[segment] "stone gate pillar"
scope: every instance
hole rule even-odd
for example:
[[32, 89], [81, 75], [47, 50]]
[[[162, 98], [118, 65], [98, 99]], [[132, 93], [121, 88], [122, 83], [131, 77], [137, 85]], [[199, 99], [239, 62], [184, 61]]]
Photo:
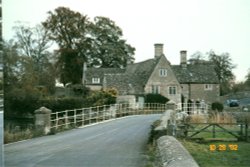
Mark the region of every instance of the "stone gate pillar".
[[46, 135], [46, 134], [50, 133], [50, 129], [51, 115], [51, 110], [50, 110], [45, 107], [42, 107], [36, 110], [35, 111], [35, 127], [37, 132], [41, 133]]
[[176, 110], [177, 107], [175, 102], [171, 100], [167, 102], [166, 105], [167, 109], [170, 110]]

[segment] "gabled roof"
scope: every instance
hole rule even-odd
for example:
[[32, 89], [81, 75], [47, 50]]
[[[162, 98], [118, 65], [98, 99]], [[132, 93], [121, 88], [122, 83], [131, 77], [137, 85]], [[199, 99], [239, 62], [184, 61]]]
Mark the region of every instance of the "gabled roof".
[[161, 57], [159, 57], [157, 58], [151, 59], [141, 62], [133, 64], [129, 64], [126, 68], [125, 74], [126, 72], [126, 74], [131, 76], [134, 75], [137, 77], [135, 78], [132, 77], [130, 80], [132, 80], [132, 78], [136, 80], [136, 82], [141, 84], [144, 85], [146, 84], [148, 80], [155, 68], [159, 61]]
[[[86, 76], [87, 81], [86, 84], [88, 85], [92, 85], [92, 78], [100, 78], [100, 85], [103, 85], [105, 87], [112, 87], [116, 88], [119, 92], [119, 94], [141, 94], [144, 92], [144, 88], [156, 66], [162, 57], [158, 57], [141, 62], [127, 65], [126, 69], [116, 68], [88, 68]], [[183, 84], [187, 83], [200, 84], [212, 84], [219, 83], [218, 78], [215, 72], [213, 65], [209, 64], [187, 64], [186, 66], [178, 65], [170, 65], [179, 83]]]
[[126, 93], [133, 94], [143, 94], [144, 92], [144, 88], [156, 66], [161, 58], [162, 57], [158, 57], [141, 62], [127, 65], [125, 72], [121, 74], [115, 74], [105, 75], [106, 82], [106, 86], [109, 87], [114, 87], [118, 90], [120, 94], [128, 94]]
[[[118, 89], [120, 94], [126, 94], [126, 92], [131, 92], [131, 94], [140, 94], [144, 92], [144, 87], [152, 73], [155, 67], [159, 61], [160, 57], [158, 58], [151, 59], [141, 62], [132, 64], [128, 64], [126, 68], [125, 69], [115, 68], [89, 68], [86, 75], [87, 83], [85, 84], [92, 84], [92, 78], [97, 77], [101, 79], [101, 83], [100, 84], [104, 83], [104, 86], [110, 87], [114, 87]], [[105, 81], [103, 80], [105, 77]]]
[[210, 84], [214, 84], [219, 83], [219, 81], [214, 69], [214, 66], [210, 64], [187, 64], [185, 68], [181, 65], [172, 65], [173, 72], [174, 72], [178, 80], [181, 84], [188, 83], [198, 83], [203, 84], [205, 83]]

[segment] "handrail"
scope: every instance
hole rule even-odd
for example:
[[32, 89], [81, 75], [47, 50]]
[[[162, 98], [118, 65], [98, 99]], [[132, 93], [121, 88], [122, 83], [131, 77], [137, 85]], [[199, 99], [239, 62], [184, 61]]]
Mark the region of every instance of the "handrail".
[[77, 127], [87, 125], [112, 119], [132, 115], [153, 114], [161, 113], [165, 111], [166, 109], [166, 104], [154, 103], [144, 103], [143, 105], [136, 103], [122, 103], [118, 104], [115, 104], [99, 106], [84, 108], [74, 109], [62, 111], [51, 113], [51, 128], [53, 128], [57, 129], [60, 127], [64, 127], [69, 128], [69, 126], [73, 127]]

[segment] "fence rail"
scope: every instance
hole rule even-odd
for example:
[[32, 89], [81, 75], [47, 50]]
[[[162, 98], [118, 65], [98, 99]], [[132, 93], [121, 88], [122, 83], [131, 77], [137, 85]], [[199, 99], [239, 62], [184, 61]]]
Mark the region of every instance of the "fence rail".
[[202, 102], [198, 103], [194, 103], [196, 102], [192, 103], [180, 103], [177, 105], [177, 109], [180, 111], [183, 111], [189, 114], [207, 114], [210, 108], [210, 105], [207, 104]]
[[152, 114], [156, 114], [164, 112], [166, 109], [166, 104], [152, 103], [146, 103], [142, 105], [136, 104], [138, 103], [133, 104], [129, 103], [131, 104], [116, 104], [100, 106], [85, 108], [69, 110], [57, 112], [51, 114], [51, 129], [53, 129], [57, 130], [61, 128], [71, 128], [78, 127], [108, 120], [121, 117], [132, 115]]
[[[249, 135], [249, 133], [248, 122], [243, 122], [239, 123], [189, 123], [184, 126], [188, 128], [183, 129], [185, 132], [187, 138], [192, 138], [197, 135], [204, 132], [210, 134], [213, 140], [217, 138], [217, 134], [219, 136], [224, 136], [223, 140], [224, 138], [225, 140], [225, 135], [222, 135], [222, 133], [226, 133], [230, 135], [232, 137], [242, 140], [248, 141]], [[205, 136], [201, 135], [204, 136], [201, 138], [206, 138]], [[198, 126], [200, 126], [199, 128], [195, 128]]]

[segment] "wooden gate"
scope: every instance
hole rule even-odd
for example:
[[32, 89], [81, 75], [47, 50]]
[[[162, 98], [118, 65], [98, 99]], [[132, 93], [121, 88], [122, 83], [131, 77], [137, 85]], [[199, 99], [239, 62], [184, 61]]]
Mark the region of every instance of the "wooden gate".
[[244, 140], [248, 141], [249, 135], [248, 122], [243, 122], [245, 123], [192, 123], [184, 124], [181, 128], [186, 138], [193, 139], [197, 139], [216, 140], [225, 140], [232, 139], [232, 137], [235, 139], [240, 140]]

